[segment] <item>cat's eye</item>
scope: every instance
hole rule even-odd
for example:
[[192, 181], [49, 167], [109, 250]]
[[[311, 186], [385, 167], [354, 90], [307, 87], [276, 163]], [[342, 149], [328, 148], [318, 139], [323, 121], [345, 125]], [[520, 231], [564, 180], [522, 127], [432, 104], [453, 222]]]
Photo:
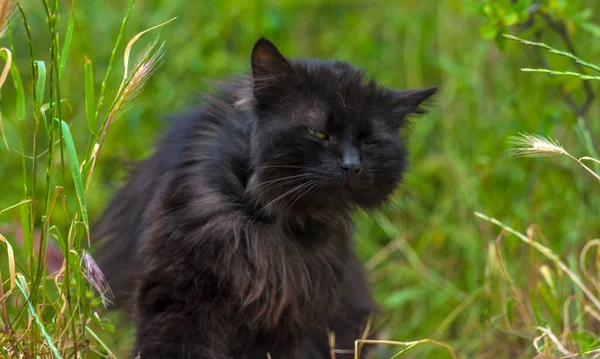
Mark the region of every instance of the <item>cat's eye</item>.
[[325, 140], [329, 137], [326, 134], [316, 131], [312, 129], [308, 129], [309, 134], [315, 138], [316, 138], [320, 140]]

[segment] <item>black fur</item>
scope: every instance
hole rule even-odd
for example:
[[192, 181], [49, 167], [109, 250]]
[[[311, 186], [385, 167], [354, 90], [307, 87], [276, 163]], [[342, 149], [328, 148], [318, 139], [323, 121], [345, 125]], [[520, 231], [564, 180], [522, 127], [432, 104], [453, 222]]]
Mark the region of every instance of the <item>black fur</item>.
[[[269, 352], [273, 359], [330, 359], [329, 334], [335, 333], [336, 349], [352, 351], [355, 340], [362, 336], [368, 316], [375, 310], [364, 271], [353, 249], [349, 213], [354, 207], [373, 208], [382, 204], [401, 180], [406, 167], [406, 148], [398, 133], [408, 114], [421, 112], [419, 105], [434, 93], [435, 89], [400, 92], [382, 88], [347, 63], [285, 59], [271, 42], [263, 38], [256, 43], [251, 56], [252, 76], [231, 81], [207, 102], [206, 106], [178, 119], [164, 137], [155, 154], [140, 164], [123, 189], [114, 198], [96, 227], [95, 237], [103, 242], [99, 252], [100, 265], [116, 295], [116, 303], [132, 312], [137, 331], [134, 354], [143, 358], [266, 359]], [[340, 352], [336, 358], [353, 358]]]

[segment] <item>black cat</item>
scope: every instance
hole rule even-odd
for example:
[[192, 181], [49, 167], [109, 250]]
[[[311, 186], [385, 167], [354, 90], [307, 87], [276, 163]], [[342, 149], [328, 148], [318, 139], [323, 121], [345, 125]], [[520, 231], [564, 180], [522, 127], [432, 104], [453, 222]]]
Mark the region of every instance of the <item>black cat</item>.
[[436, 89], [397, 91], [383, 88], [347, 63], [310, 60], [287, 60], [270, 41], [260, 38], [254, 46], [251, 57], [252, 76], [231, 81], [208, 100], [205, 106], [178, 119], [163, 139], [154, 155], [140, 164], [106, 210], [96, 228], [95, 237], [103, 242], [99, 252], [100, 265], [116, 295], [117, 306], [124, 304], [133, 315], [137, 330], [134, 354], [145, 358], [263, 359], [330, 359], [330, 336], [334, 332], [336, 358], [353, 358], [354, 341], [362, 336], [367, 319], [375, 309], [365, 274], [352, 245], [350, 213], [354, 207], [373, 208], [382, 204], [400, 182], [406, 167], [406, 147], [398, 133], [409, 114], [422, 113], [421, 103], [435, 93]]

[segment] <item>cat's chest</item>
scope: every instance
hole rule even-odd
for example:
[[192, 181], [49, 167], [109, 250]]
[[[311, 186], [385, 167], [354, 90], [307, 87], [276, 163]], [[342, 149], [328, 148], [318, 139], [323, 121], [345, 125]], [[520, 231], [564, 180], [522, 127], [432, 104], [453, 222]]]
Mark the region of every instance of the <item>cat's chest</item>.
[[313, 220], [309, 219], [300, 223], [288, 225], [284, 231], [285, 236], [297, 246], [306, 250], [312, 250], [318, 252], [322, 252], [326, 253], [329, 249], [335, 248], [341, 250], [347, 249], [351, 244], [351, 238], [349, 226], [345, 221], [335, 221]]
[[307, 277], [300, 279], [312, 287], [311, 292], [333, 297], [337, 296], [338, 288], [345, 282], [345, 278], [348, 271], [348, 266], [352, 265], [352, 242], [348, 230], [344, 227], [335, 227], [324, 223], [295, 229], [287, 233], [289, 242], [293, 248], [288, 254], [292, 262], [301, 263], [306, 270], [302, 272], [297, 272], [297, 275]]

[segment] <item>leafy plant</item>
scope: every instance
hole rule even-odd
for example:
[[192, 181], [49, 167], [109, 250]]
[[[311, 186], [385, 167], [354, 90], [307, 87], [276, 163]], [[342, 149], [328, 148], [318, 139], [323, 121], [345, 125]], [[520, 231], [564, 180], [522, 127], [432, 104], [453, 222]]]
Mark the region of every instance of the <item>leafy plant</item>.
[[[4, 357], [51, 357], [56, 358], [85, 357], [92, 352], [106, 358], [114, 355], [97, 334], [98, 330], [113, 331], [112, 325], [101, 315], [102, 309], [111, 299], [111, 294], [102, 274], [90, 254], [85, 250], [90, 240], [90, 224], [87, 207], [86, 194], [94, 173], [94, 168], [111, 124], [129, 107], [159, 64], [164, 51], [163, 43], [152, 42], [132, 67], [128, 65], [132, 47], [143, 34], [167, 23], [150, 28], [131, 39], [124, 51], [124, 70], [122, 82], [112, 101], [105, 105], [107, 82], [111, 75], [113, 61], [119, 48], [133, 5], [131, 1], [115, 43], [109, 64], [96, 99], [91, 59], [85, 58], [80, 87], [85, 88], [85, 115], [89, 131], [87, 149], [76, 144], [71, 129], [78, 117], [74, 114], [80, 109], [72, 108], [63, 86], [65, 82], [63, 76], [75, 30], [77, 3], [72, 1], [65, 32], [61, 32], [61, 14], [58, 1], [43, 0], [50, 40], [49, 61], [38, 60], [26, 10], [19, 4], [15, 4], [27, 34], [33, 83], [28, 92], [23, 85], [20, 70], [13, 61], [14, 45], [0, 49], [6, 62], [0, 76], [1, 91], [10, 73], [15, 91], [15, 110], [8, 120], [14, 128], [22, 134], [17, 149], [8, 139], [1, 119], [0, 124], [5, 156], [18, 156], [21, 162], [22, 200], [0, 211], [0, 215], [19, 209], [21, 216], [21, 232], [13, 231], [11, 238], [22, 237], [22, 246], [16, 255], [14, 245], [16, 240], [9, 241], [5, 235], [0, 236], [7, 250], [8, 278], [0, 278], [3, 288], [0, 292], [0, 302], [2, 309], [3, 334], [0, 340], [0, 351]], [[18, 24], [16, 16], [11, 17], [12, 1], [2, 0], [0, 4], [0, 30], [8, 29], [9, 35]]]

